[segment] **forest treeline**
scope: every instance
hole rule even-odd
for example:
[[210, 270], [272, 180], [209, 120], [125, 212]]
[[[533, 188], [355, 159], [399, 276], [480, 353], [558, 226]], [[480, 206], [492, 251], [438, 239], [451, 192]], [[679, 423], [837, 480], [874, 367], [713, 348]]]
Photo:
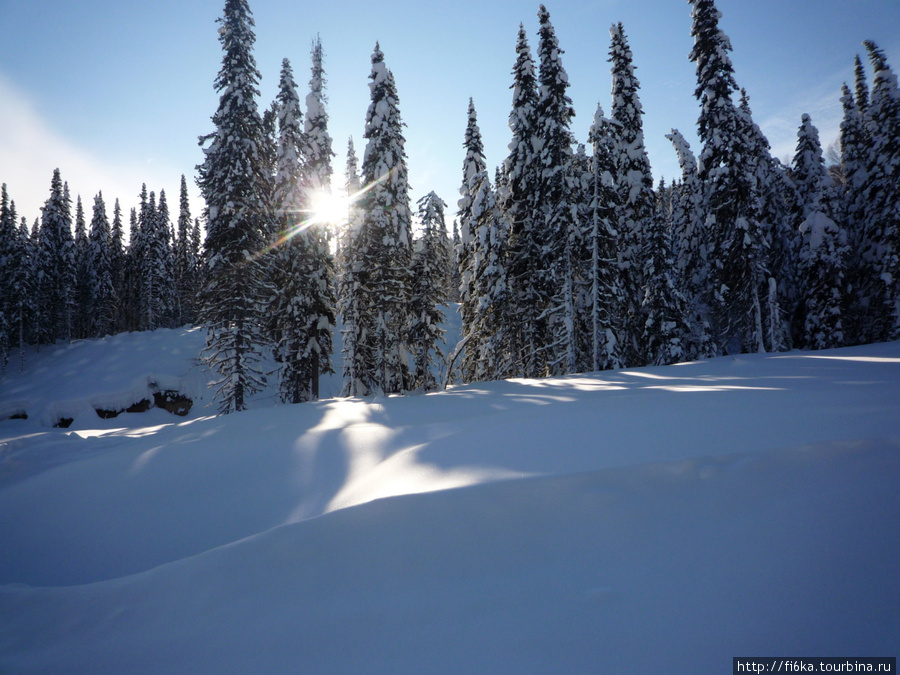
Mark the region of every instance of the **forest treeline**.
[[[748, 93], [739, 87], [714, 0], [690, 0], [700, 147], [696, 155], [678, 129], [668, 134], [683, 171], [678, 180], [654, 186], [643, 138], [640, 88], [623, 24], [610, 28], [611, 105], [595, 110], [586, 143], [579, 143], [572, 130], [573, 112], [561, 50], [546, 7], [541, 5], [536, 59], [520, 26], [512, 72], [509, 156], [491, 173], [486, 164], [474, 101], [469, 102], [459, 207], [449, 234], [445, 203], [433, 191], [412, 208], [397, 86], [378, 43], [372, 55], [362, 161], [349, 141], [343, 181], [334, 181], [321, 40], [313, 43], [311, 77], [303, 111], [289, 60], [283, 60], [276, 100], [260, 113], [252, 15], [246, 0], [227, 0], [218, 35], [224, 54], [215, 86], [220, 96], [196, 180], [205, 202], [205, 241], [188, 208], [184, 176], [177, 225], [173, 227], [164, 194], [141, 192], [140, 208], [132, 210], [128, 245], [117, 201], [109, 224], [102, 195], [97, 194], [89, 227], [78, 198], [73, 232], [69, 193], [57, 170], [41, 218], [29, 229], [3, 189], [0, 238], [0, 357], [13, 347], [197, 322], [209, 331], [205, 357], [218, 375], [217, 396], [221, 413], [242, 410], [267, 379], [260, 365], [268, 349], [275, 355], [281, 400], [298, 403], [318, 397], [318, 376], [331, 370], [334, 329], [341, 317], [344, 396], [436, 389], [435, 365], [446, 351], [457, 382], [532, 377], [674, 362], [733, 353], [827, 348], [900, 338], [900, 88], [881, 48], [865, 41], [870, 72], [856, 56], [854, 87], [843, 86], [838, 161], [827, 165], [816, 128], [807, 114], [799, 120], [796, 153], [788, 166], [776, 159], [752, 115]], [[444, 310], [448, 301], [460, 302], [463, 340], [442, 351]], [[321, 206], [329, 193], [346, 195], [345, 222], [326, 222]]]

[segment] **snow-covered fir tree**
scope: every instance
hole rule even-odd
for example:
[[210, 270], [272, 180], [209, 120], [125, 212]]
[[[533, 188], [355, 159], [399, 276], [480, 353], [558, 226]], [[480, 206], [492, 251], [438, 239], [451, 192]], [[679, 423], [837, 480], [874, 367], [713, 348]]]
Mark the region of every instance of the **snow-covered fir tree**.
[[712, 0], [689, 0], [693, 7], [691, 36], [696, 40], [688, 58], [696, 64], [698, 83], [694, 94], [702, 104], [698, 127], [703, 147], [698, 163], [699, 175], [704, 182], [707, 205], [707, 226], [710, 236], [710, 276], [713, 298], [711, 305], [712, 326], [721, 352], [750, 351], [765, 351], [765, 332], [763, 322], [763, 304], [769, 292], [768, 273], [765, 267], [765, 237], [760, 222], [759, 201], [755, 192], [756, 164], [752, 160], [753, 139], [748, 137], [733, 97], [738, 90], [730, 57], [731, 43], [717, 25], [721, 15]]
[[864, 65], [858, 53], [854, 58], [854, 66], [855, 104], [858, 111], [863, 115], [868, 115], [869, 99], [869, 89]]
[[283, 59], [276, 102], [277, 134], [275, 141], [275, 170], [273, 192], [273, 206], [277, 231], [273, 261], [271, 266], [272, 296], [267, 324], [279, 366], [279, 388], [281, 400], [287, 403], [299, 403], [309, 400], [311, 376], [306, 348], [305, 330], [309, 304], [307, 282], [304, 273], [308, 267], [306, 239], [300, 235], [303, 222], [301, 193], [302, 151], [303, 139], [302, 114], [292, 68], [288, 59]]
[[674, 146], [682, 172], [681, 182], [674, 187], [672, 210], [672, 224], [674, 259], [674, 269], [676, 276], [676, 285], [684, 295], [686, 318], [691, 330], [686, 353], [686, 358], [708, 357], [714, 355], [714, 347], [710, 339], [708, 322], [709, 302], [708, 286], [709, 276], [708, 242], [703, 185], [699, 177], [697, 162], [689, 144], [678, 130], [674, 129], [666, 136]]
[[4, 289], [0, 296], [0, 375], [7, 366], [10, 350], [16, 346], [20, 352], [19, 368], [24, 368], [25, 351], [23, 347], [30, 338], [36, 300], [34, 285], [36, 278], [33, 253], [26, 220], [22, 218], [21, 227], [17, 222], [16, 204], [8, 196], [6, 183], [0, 189], [0, 289]]
[[862, 187], [866, 213], [864, 228], [863, 256], [870, 280], [869, 313], [869, 325], [864, 329], [870, 341], [883, 341], [897, 338], [900, 334], [900, 90], [897, 77], [888, 64], [884, 53], [873, 41], [865, 41], [873, 74], [873, 79], [867, 111], [870, 140], [865, 182]]
[[50, 195], [43, 208], [40, 223], [37, 266], [38, 274], [38, 329], [40, 342], [47, 343], [70, 339], [73, 334], [73, 317], [75, 309], [75, 249], [71, 226], [72, 222], [68, 190], [62, 181], [59, 169], [55, 169], [51, 183]]
[[472, 350], [468, 346], [469, 340], [477, 321], [477, 310], [478, 302], [474, 287], [475, 269], [476, 225], [473, 212], [475, 200], [481, 189], [481, 183], [488, 178], [482, 138], [478, 123], [474, 102], [470, 97], [467, 112], [467, 122], [463, 144], [465, 151], [462, 169], [462, 180], [460, 184], [457, 216], [460, 224], [460, 242], [456, 252], [456, 260], [460, 282], [459, 288], [461, 323], [461, 342], [456, 348], [466, 350], [462, 355], [462, 363], [472, 362], [474, 358]]
[[[330, 249], [332, 228], [344, 223], [319, 222], [304, 230], [300, 236], [304, 237], [309, 256], [306, 280], [310, 301], [306, 318], [307, 352], [311, 398], [319, 398], [319, 375], [332, 372], [331, 358], [336, 308], [334, 288], [334, 262]], [[304, 209], [309, 210], [331, 192], [332, 159], [334, 155], [331, 138], [328, 132], [328, 117], [326, 109], [324, 55], [321, 39], [317, 37], [314, 41], [311, 52], [311, 75], [307, 97], [301, 158], [303, 162], [302, 181]]]
[[0, 288], [3, 292], [0, 296], [0, 374], [5, 369], [8, 359], [9, 350], [13, 341], [13, 318], [16, 301], [13, 291], [14, 280], [18, 274], [21, 262], [16, 256], [18, 252], [18, 237], [15, 207], [10, 201], [7, 191], [7, 186], [4, 182], [0, 188]]
[[89, 245], [85, 212], [80, 195], [76, 197], [74, 240], [75, 272], [74, 302], [75, 306], [73, 321], [73, 338], [82, 339], [90, 336], [91, 328], [90, 278], [89, 263]]
[[448, 301], [458, 303], [460, 299], [461, 276], [458, 261], [458, 257], [461, 246], [461, 238], [458, 221], [455, 217], [452, 222], [452, 231], [449, 242], [450, 279], [447, 293]]
[[687, 314], [685, 300], [676, 282], [674, 257], [671, 242], [671, 232], [666, 221], [670, 211], [666, 208], [656, 209], [643, 236], [643, 247], [640, 257], [643, 267], [644, 280], [641, 313], [644, 323], [641, 343], [646, 363], [654, 365], [666, 365], [682, 361], [687, 357], [686, 345], [691, 332], [686, 320]]
[[411, 221], [406, 153], [396, 85], [392, 74], [385, 64], [383, 55], [377, 42], [371, 60], [370, 89], [371, 101], [367, 112], [364, 136], [367, 142], [362, 162], [362, 181], [367, 189], [358, 202], [361, 215], [360, 235], [364, 240], [359, 252], [359, 266], [356, 290], [362, 293], [361, 310], [367, 317], [364, 321], [372, 327], [366, 341], [357, 341], [357, 357], [365, 364], [362, 369], [367, 375], [366, 387], [370, 392], [397, 393], [404, 389], [408, 366], [406, 359], [408, 348], [406, 335], [409, 319], [409, 278], [411, 247], [410, 233]]
[[616, 176], [618, 197], [615, 224], [618, 235], [618, 262], [626, 304], [623, 316], [622, 352], [630, 366], [642, 364], [646, 359], [645, 347], [642, 343], [645, 319], [642, 315], [642, 300], [644, 283], [642, 259], [645, 233], [653, 227], [655, 198], [651, 171], [643, 136], [642, 108], [639, 96], [640, 83], [634, 74], [632, 54], [622, 23], [617, 23], [610, 28], [611, 41], [609, 55], [612, 78], [612, 100], [611, 117], [616, 123], [617, 141]]
[[102, 193], [98, 193], [95, 197], [93, 206], [89, 237], [87, 270], [88, 268], [90, 335], [96, 337], [114, 334], [116, 330], [115, 321], [118, 301], [113, 276], [113, 253], [110, 226]]
[[433, 191], [418, 201], [418, 215], [423, 232], [414, 245], [411, 274], [409, 343], [412, 353], [411, 388], [426, 391], [436, 389], [439, 384], [435, 376], [435, 372], [442, 358], [439, 345], [443, 343], [445, 330], [440, 325], [446, 320], [441, 305], [446, 303], [446, 278], [449, 265], [446, 242], [445, 203]]
[[834, 199], [834, 183], [827, 171], [817, 128], [813, 125], [810, 115], [803, 113], [797, 136], [798, 140], [791, 166], [791, 177], [795, 187], [797, 198], [796, 211], [794, 215], [797, 227], [805, 220], [813, 209], [823, 210], [832, 220], [836, 214]]
[[316, 41], [313, 51], [311, 92], [307, 99], [308, 111], [305, 130], [301, 129], [302, 116], [291, 66], [287, 58], [283, 61], [277, 102], [278, 134], [276, 144], [275, 204], [281, 232], [274, 263], [276, 272], [271, 318], [280, 366], [279, 385], [282, 400], [289, 403], [299, 403], [319, 397], [319, 373], [330, 371], [331, 336], [334, 323], [333, 268], [328, 246], [328, 224], [314, 221], [311, 210], [317, 197], [325, 192], [330, 182], [331, 140], [327, 133], [327, 116], [325, 112], [321, 44]]
[[503, 379], [515, 376], [516, 369], [514, 357], [512, 337], [516, 321], [510, 310], [508, 276], [506, 265], [508, 258], [509, 224], [505, 215], [496, 202], [496, 194], [489, 181], [484, 180], [474, 206], [477, 226], [476, 232], [475, 291], [478, 301], [477, 315], [484, 329], [478, 344], [483, 375], [480, 379]]
[[797, 149], [792, 164], [792, 171], [801, 207], [797, 217], [800, 221], [798, 227], [802, 241], [799, 254], [799, 275], [803, 301], [799, 314], [802, 320], [801, 348], [822, 349], [842, 346], [844, 342], [842, 315], [844, 287], [844, 261], [846, 254], [846, 236], [834, 219], [836, 215], [831, 198], [833, 185], [825, 166], [817, 129], [813, 126], [809, 115], [804, 114], [799, 128]]
[[367, 349], [372, 348], [368, 338], [373, 332], [371, 317], [365, 310], [367, 273], [365, 267], [365, 240], [362, 228], [362, 213], [357, 202], [361, 189], [358, 160], [352, 138], [348, 142], [348, 147], [345, 174], [345, 189], [349, 202], [347, 222], [339, 237], [338, 252], [338, 296], [339, 310], [342, 320], [343, 396], [362, 396], [368, 394], [370, 378], [367, 368]]
[[540, 168], [539, 199], [539, 227], [543, 229], [541, 256], [534, 271], [539, 277], [538, 285], [546, 291], [545, 311], [548, 319], [548, 335], [543, 347], [546, 351], [550, 371], [554, 373], [570, 373], [578, 371], [578, 346], [576, 304], [578, 267], [584, 242], [577, 218], [577, 199], [573, 173], [573, 138], [570, 128], [574, 112], [567, 91], [570, 84], [561, 60], [562, 53], [548, 12], [543, 4], [539, 9], [539, 94], [536, 119], [540, 151], [538, 162]]
[[355, 149], [355, 145], [351, 136], [348, 140], [344, 171], [344, 179], [342, 189], [343, 194], [347, 201], [347, 221], [337, 228], [335, 240], [335, 262], [336, 284], [338, 291], [338, 300], [339, 304], [343, 302], [344, 295], [342, 281], [348, 262], [346, 255], [348, 249], [350, 236], [352, 232], [351, 221], [351, 214], [355, 209], [355, 202], [361, 187], [360, 183], [358, 158]]
[[[122, 331], [135, 331], [140, 329], [141, 311], [141, 274], [143, 266], [143, 254], [144, 250], [137, 208], [131, 208], [129, 215], [129, 241], [124, 257], [123, 291], [120, 295], [121, 301]], [[142, 210], [146, 210], [148, 195], [144, 184], [141, 195]]]
[[204, 237], [199, 218], [195, 217], [190, 238], [192, 254], [195, 264], [193, 275], [197, 291], [194, 299], [195, 307], [195, 316], [194, 323], [196, 323], [199, 310], [199, 296], [205, 283], [206, 266], [204, 252]]
[[205, 358], [217, 374], [216, 396], [221, 414], [245, 410], [248, 396], [264, 387], [264, 378], [259, 366], [264, 340], [261, 324], [267, 294], [263, 260], [258, 254], [264, 247], [266, 234], [271, 226], [267, 198], [271, 192], [265, 153], [265, 134], [256, 101], [260, 77], [252, 52], [255, 39], [252, 16], [246, 0], [226, 0], [224, 15], [220, 20], [219, 39], [224, 51], [222, 67], [215, 81], [215, 88], [220, 94], [219, 106], [212, 119], [215, 131], [201, 139], [205, 157], [199, 168], [198, 184], [206, 204], [207, 235], [206, 239], [207, 267], [201, 299], [200, 319], [209, 331]]
[[617, 123], [604, 116], [602, 107], [598, 104], [589, 134], [589, 141], [592, 145], [590, 222], [590, 229], [587, 236], [590, 255], [588, 274], [590, 286], [591, 335], [590, 348], [592, 371], [625, 367], [625, 360], [622, 351], [622, 320], [626, 305], [618, 263], [617, 233], [615, 225], [619, 197], [616, 178], [618, 132], [614, 130]]
[[505, 346], [498, 343], [502, 338], [502, 321], [500, 313], [505, 296], [505, 279], [498, 277], [498, 272], [503, 275], [502, 265], [495, 265], [499, 257], [499, 229], [496, 221], [499, 215], [493, 190], [486, 169], [471, 182], [479, 187], [470, 204], [470, 213], [467, 221], [471, 230], [469, 281], [467, 288], [468, 307], [462, 329], [464, 349], [461, 355], [459, 369], [463, 381], [467, 382], [491, 380], [502, 378], [495, 366], [504, 359]]
[[[37, 273], [37, 241], [30, 236], [26, 218], [22, 217], [17, 233], [17, 239], [13, 251], [19, 263], [16, 268], [16, 273], [12, 280], [11, 287], [12, 308], [8, 308], [7, 322], [10, 338], [10, 344], [19, 347], [19, 370], [24, 370], [26, 353], [24, 348], [26, 344], [37, 341], [36, 326], [37, 307], [38, 303], [36, 292], [38, 278]], [[39, 223], [35, 219], [35, 226]]]
[[573, 156], [571, 180], [574, 188], [574, 220], [578, 229], [580, 244], [576, 249], [574, 295], [576, 347], [577, 355], [577, 372], [584, 372], [592, 370], [592, 350], [591, 341], [593, 336], [591, 282], [590, 275], [592, 258], [591, 241], [592, 227], [593, 179], [592, 158], [588, 155], [586, 143], [578, 143]]
[[535, 66], [524, 27], [520, 24], [516, 46], [516, 60], [513, 68], [512, 105], [508, 122], [512, 137], [509, 147], [510, 152], [504, 162], [505, 189], [500, 195], [500, 203], [510, 224], [508, 279], [510, 314], [516, 316], [512, 347], [518, 375], [529, 377], [539, 376], [545, 372], [545, 353], [540, 348], [545, 341], [543, 316], [546, 294], [539, 272], [543, 233], [542, 222], [537, 216], [538, 205], [537, 201], [541, 172], [539, 157], [537, 128], [538, 84]]
[[181, 179], [179, 201], [179, 212], [177, 224], [177, 234], [174, 244], [174, 272], [175, 292], [177, 304], [177, 325], [193, 324], [196, 318], [196, 296], [199, 289], [196, 276], [197, 262], [191, 240], [193, 221], [191, 214], [186, 178], [182, 174]]
[[112, 281], [116, 299], [113, 332], [120, 332], [125, 330], [125, 313], [124, 306], [126, 298], [126, 266], [127, 262], [124, 241], [124, 226], [120, 202], [116, 198], [113, 209], [113, 218], [110, 228], [110, 245], [109, 249]]
[[154, 310], [159, 306], [156, 300], [154, 283], [157, 279], [157, 274], [147, 275], [152, 266], [148, 259], [150, 254], [151, 240], [156, 234], [156, 199], [155, 192], [147, 190], [146, 184], [142, 184], [142, 189], [137, 228], [140, 235], [135, 248], [135, 256], [132, 263], [137, 265], [135, 272], [137, 276], [136, 289], [138, 302], [137, 309], [137, 330], [151, 330], [156, 328], [156, 315]]
[[171, 239], [171, 223], [164, 189], [160, 193], [158, 205], [155, 201], [154, 192], [150, 193], [148, 207], [141, 223], [143, 251], [141, 277], [142, 285], [142, 314], [141, 327], [145, 330], [152, 330], [162, 327], [168, 328], [174, 326], [177, 313], [177, 304], [175, 282], [175, 262]]
[[765, 338], [770, 351], [783, 351], [790, 347], [790, 319], [798, 302], [799, 295], [796, 274], [799, 243], [796, 226], [791, 219], [788, 205], [795, 196], [795, 187], [788, 177], [786, 168], [771, 156], [769, 142], [753, 119], [746, 90], [741, 89], [738, 116], [739, 136], [747, 149], [743, 155], [745, 163], [744, 171], [757, 204], [759, 222], [758, 227], [763, 253], [762, 267], [766, 276], [765, 307], [763, 318]]

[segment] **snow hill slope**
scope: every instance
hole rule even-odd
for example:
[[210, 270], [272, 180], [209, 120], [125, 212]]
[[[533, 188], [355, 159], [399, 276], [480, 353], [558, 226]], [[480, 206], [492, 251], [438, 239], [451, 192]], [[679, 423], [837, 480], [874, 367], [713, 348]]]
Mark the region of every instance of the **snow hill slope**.
[[[380, 399], [337, 399], [279, 407], [266, 391], [247, 413], [212, 418], [204, 385], [209, 375], [194, 360], [203, 335], [179, 329], [90, 341], [29, 354], [26, 373], [6, 372], [0, 391], [0, 673], [491, 672], [724, 672], [738, 655], [896, 656], [900, 641], [900, 342], [829, 351], [729, 357], [675, 366], [461, 386], [442, 393]], [[156, 408], [101, 420], [95, 407], [125, 408], [154, 388], [179, 391], [197, 400], [185, 417]], [[74, 419], [68, 429], [51, 428], [61, 415]], [[24, 409], [29, 419], [3, 419]]]

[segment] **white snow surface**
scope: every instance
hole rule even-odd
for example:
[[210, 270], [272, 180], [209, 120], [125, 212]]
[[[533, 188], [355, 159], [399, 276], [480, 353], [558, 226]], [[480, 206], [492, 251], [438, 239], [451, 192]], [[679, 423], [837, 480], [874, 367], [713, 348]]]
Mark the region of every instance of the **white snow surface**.
[[[276, 405], [270, 387], [243, 413], [214, 418], [205, 386], [210, 374], [195, 360], [204, 339], [202, 331], [183, 329], [124, 335], [29, 352], [23, 374], [14, 355], [0, 385], [0, 673], [727, 672], [735, 655], [896, 656], [900, 639], [900, 342], [826, 351], [728, 357], [674, 366], [610, 371], [571, 377], [464, 385], [434, 394], [372, 399], [334, 399], [294, 406]], [[183, 419], [158, 409], [101, 420], [92, 407], [132, 404], [153, 382], [198, 399]], [[63, 413], [75, 418], [68, 430], [49, 426]], [[24, 409], [29, 419], [2, 419]]]

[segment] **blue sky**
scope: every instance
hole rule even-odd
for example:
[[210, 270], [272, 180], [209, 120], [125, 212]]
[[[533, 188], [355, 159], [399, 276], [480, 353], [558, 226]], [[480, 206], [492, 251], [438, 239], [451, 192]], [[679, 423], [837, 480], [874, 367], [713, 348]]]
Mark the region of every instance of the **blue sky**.
[[[0, 0], [0, 182], [6, 182], [19, 210], [31, 223], [47, 195], [53, 168], [59, 167], [73, 194], [80, 194], [89, 212], [95, 192], [102, 189], [109, 207], [117, 196], [126, 210], [135, 205], [142, 181], [152, 190], [165, 189], [171, 206], [176, 205], [180, 174], [187, 174], [195, 215], [199, 215], [199, 193], [193, 182], [194, 167], [202, 158], [196, 137], [212, 130], [210, 119], [218, 100], [212, 84], [222, 62], [215, 21], [222, 11], [224, 0], [96, 0], [76, 3], [65, 0]], [[263, 76], [261, 108], [275, 97], [281, 58], [290, 58], [303, 100], [308, 79], [312, 38], [319, 33], [323, 40], [336, 173], [342, 174], [348, 137], [353, 136], [361, 157], [371, 52], [377, 39], [396, 78], [406, 134], [413, 199], [435, 190], [455, 213], [463, 157], [462, 142], [469, 96], [475, 100], [489, 166], [497, 166], [507, 154], [511, 74], [518, 25], [524, 23], [534, 54], [537, 50], [537, 2], [512, 0], [442, 3], [334, 1], [316, 3], [279, 0], [249, 0], [256, 23], [256, 61]], [[731, 37], [737, 81], [748, 90], [755, 117], [781, 159], [792, 155], [801, 114], [810, 113], [826, 145], [838, 137], [840, 82], [853, 80], [853, 54], [863, 53], [862, 39], [874, 39], [886, 52], [895, 71], [900, 65], [900, 1], [890, 0], [718, 0], [722, 29]], [[563, 50], [576, 114], [572, 128], [578, 140], [585, 140], [597, 101], [609, 111], [609, 25], [624, 22], [641, 86], [646, 141], [655, 178], [677, 176], [677, 161], [664, 134], [676, 126], [696, 146], [695, 66], [686, 59], [692, 45], [690, 7], [684, 0], [551, 0], [546, 3]]]

